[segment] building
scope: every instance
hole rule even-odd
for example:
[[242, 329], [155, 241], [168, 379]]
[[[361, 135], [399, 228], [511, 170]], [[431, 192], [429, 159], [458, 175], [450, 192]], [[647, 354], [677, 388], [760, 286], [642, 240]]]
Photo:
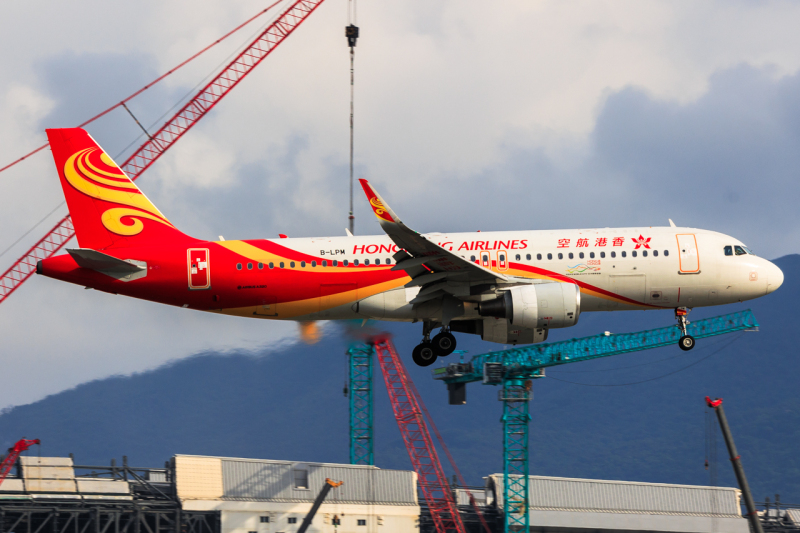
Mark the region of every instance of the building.
[[295, 531], [303, 521], [326, 480], [343, 481], [342, 485], [331, 490], [315, 516], [309, 531], [324, 533], [370, 533], [378, 531], [388, 533], [414, 531], [418, 526], [420, 507], [417, 498], [417, 475], [410, 471], [386, 470], [372, 466], [176, 455], [174, 461], [177, 496], [185, 511], [219, 511], [222, 533], [271, 533]]
[[0, 533], [70, 533], [90, 531], [108, 533], [285, 533], [297, 531], [327, 478], [344, 483], [330, 491], [307, 531], [315, 533], [390, 533], [414, 531], [419, 527], [420, 507], [417, 497], [417, 475], [410, 471], [385, 470], [369, 466], [176, 455], [164, 468], [138, 468], [129, 466], [125, 457], [121, 466], [74, 466], [72, 458], [22, 456], [18, 461], [17, 468], [0, 486]]
[[[749, 533], [749, 524], [741, 515], [740, 489], [732, 488], [565, 478], [538, 476], [529, 476], [529, 506], [531, 531], [573, 533], [592, 531], [695, 533], [705, 532], [722, 533]], [[503, 474], [495, 474], [486, 478], [487, 505], [503, 512]]]

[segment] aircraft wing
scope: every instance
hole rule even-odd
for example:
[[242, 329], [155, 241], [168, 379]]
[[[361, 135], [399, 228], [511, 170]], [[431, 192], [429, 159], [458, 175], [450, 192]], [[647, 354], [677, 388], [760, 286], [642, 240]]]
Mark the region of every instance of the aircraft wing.
[[394, 255], [397, 263], [392, 270], [405, 270], [413, 279], [405, 287], [423, 286], [415, 303], [442, 296], [445, 292], [457, 296], [471, 294], [469, 287], [475, 285], [494, 285], [511, 281], [507, 277], [466, 259], [446, 249], [405, 225], [395, 213], [383, 200], [367, 180], [359, 179], [361, 185], [382, 228], [395, 244], [404, 251]]

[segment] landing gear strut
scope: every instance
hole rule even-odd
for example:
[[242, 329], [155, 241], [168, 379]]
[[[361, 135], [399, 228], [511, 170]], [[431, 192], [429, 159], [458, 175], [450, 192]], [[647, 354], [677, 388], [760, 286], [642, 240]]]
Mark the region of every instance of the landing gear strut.
[[677, 327], [681, 330], [682, 334], [678, 343], [680, 348], [685, 351], [691, 350], [695, 345], [695, 339], [691, 336], [687, 334], [687, 326], [690, 322], [687, 320], [686, 316], [690, 310], [684, 307], [675, 308], [675, 316], [678, 321]]
[[433, 323], [426, 320], [423, 324], [423, 339], [421, 343], [415, 347], [412, 353], [412, 360], [419, 366], [424, 367], [429, 366], [435, 362], [436, 358], [446, 356], [452, 353], [456, 347], [456, 340], [453, 334], [449, 332], [449, 328], [442, 327], [442, 331], [431, 339], [430, 334], [434, 327]]

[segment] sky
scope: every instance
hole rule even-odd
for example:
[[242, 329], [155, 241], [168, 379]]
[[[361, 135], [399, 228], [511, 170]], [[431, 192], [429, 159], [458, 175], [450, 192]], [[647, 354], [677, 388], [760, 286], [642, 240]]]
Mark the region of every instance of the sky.
[[[677, 225], [717, 230], [741, 239], [758, 254], [770, 258], [799, 252], [800, 222], [794, 213], [800, 194], [800, 33], [800, 4], [789, 1], [572, 1], [518, 0], [495, 5], [471, 0], [381, 2], [361, 0], [357, 7], [355, 146], [356, 178], [369, 178], [408, 225], [422, 232], [667, 225], [670, 217]], [[344, 31], [349, 12], [345, 0], [326, 0], [310, 18], [136, 183], [177, 227], [199, 239], [342, 235], [348, 220], [349, 58]], [[45, 142], [44, 128], [74, 126], [138, 89], [270, 4], [252, 0], [143, 1], [131, 4], [87, 0], [61, 1], [4, 2], [0, 15], [0, 167]], [[91, 379], [142, 371], [202, 350], [231, 351], [295, 342], [296, 325], [214, 316], [100, 293], [36, 276], [0, 305], [0, 407], [28, 403]], [[0, 254], [3, 271], [67, 211], [48, 150], [0, 175]], [[150, 129], [268, 21], [263, 18], [130, 103], [131, 111]], [[86, 128], [118, 162], [142, 142], [141, 133], [125, 110], [117, 110]], [[364, 199], [355, 196], [356, 234], [381, 233]], [[44, 222], [15, 245], [11, 245], [44, 217]]]

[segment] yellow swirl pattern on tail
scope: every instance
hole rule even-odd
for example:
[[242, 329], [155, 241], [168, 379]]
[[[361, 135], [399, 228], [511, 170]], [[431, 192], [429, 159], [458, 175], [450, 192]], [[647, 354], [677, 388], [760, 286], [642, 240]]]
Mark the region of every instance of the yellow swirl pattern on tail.
[[[101, 217], [102, 224], [111, 232], [125, 236], [137, 235], [143, 231], [144, 223], [138, 217], [149, 219], [168, 226], [173, 227], [163, 214], [138, 189], [117, 166], [107, 154], [101, 151], [100, 160], [111, 169], [115, 169], [119, 172], [111, 172], [100, 169], [89, 161], [89, 155], [99, 149], [92, 147], [77, 152], [68, 158], [64, 166], [64, 173], [67, 180], [75, 189], [91, 197], [108, 202], [127, 206], [127, 208], [112, 208], [105, 211]], [[129, 217], [133, 224], [125, 224], [121, 221], [123, 217]], [[121, 189], [128, 190], [118, 190], [110, 187]]]

